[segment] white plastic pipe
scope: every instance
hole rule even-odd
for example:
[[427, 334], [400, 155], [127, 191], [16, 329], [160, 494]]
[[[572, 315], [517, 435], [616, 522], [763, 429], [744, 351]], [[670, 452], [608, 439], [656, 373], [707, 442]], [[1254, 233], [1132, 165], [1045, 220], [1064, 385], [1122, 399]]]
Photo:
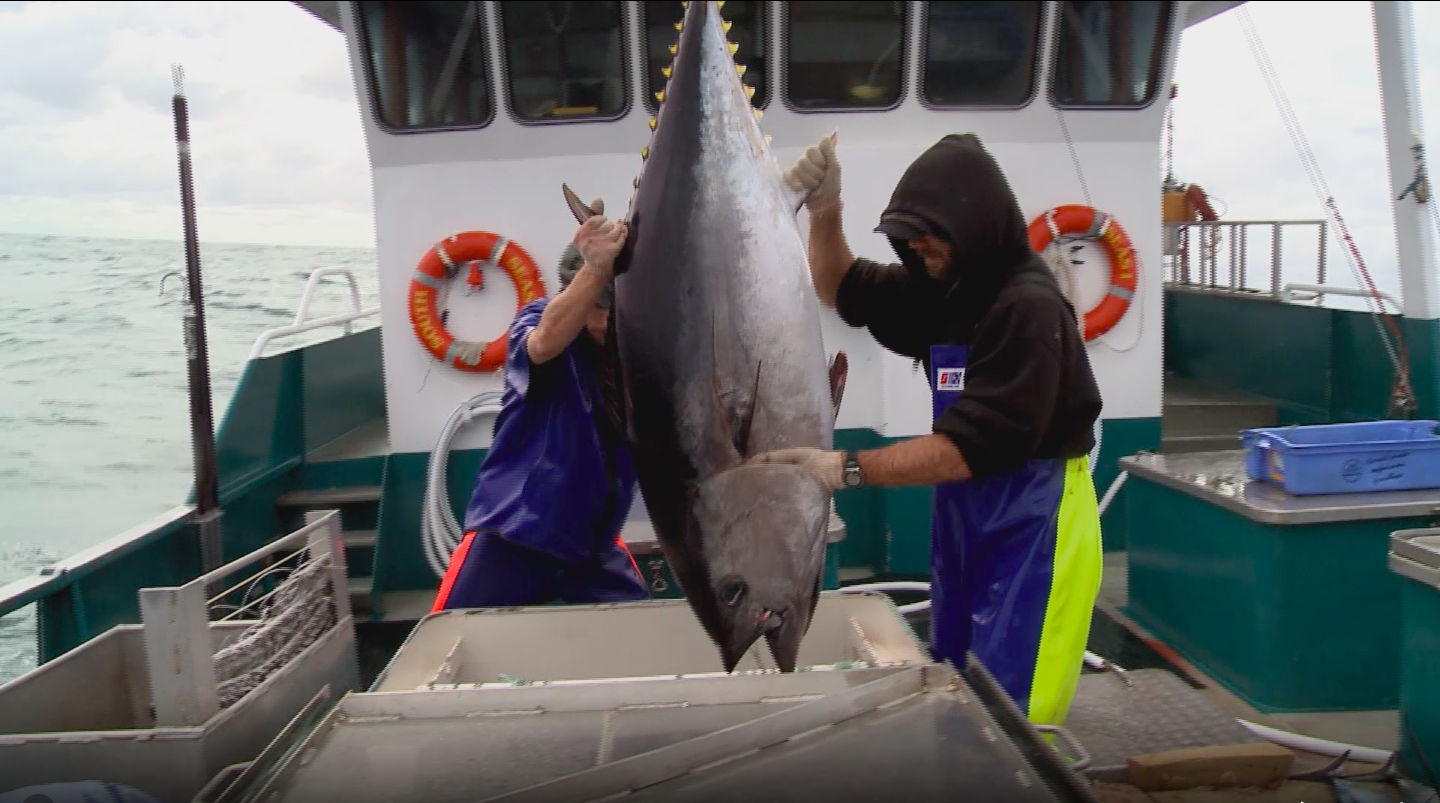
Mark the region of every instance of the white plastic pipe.
[[1121, 471], [1107, 490], [1099, 504], [1098, 509], [1098, 514], [1103, 516], [1128, 477], [1128, 472]]
[[1387, 751], [1359, 746], [1297, 734], [1272, 728], [1237, 718], [1238, 723], [1256, 735], [1276, 744], [1296, 750], [1338, 758], [1348, 752], [1350, 760], [1382, 765], [1388, 762], [1393, 754]]

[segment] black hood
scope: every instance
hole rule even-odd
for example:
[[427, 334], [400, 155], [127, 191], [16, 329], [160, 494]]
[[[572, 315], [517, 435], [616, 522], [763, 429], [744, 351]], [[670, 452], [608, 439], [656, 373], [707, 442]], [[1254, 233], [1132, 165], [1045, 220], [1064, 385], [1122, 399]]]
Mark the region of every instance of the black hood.
[[[941, 139], [916, 159], [901, 178], [876, 230], [886, 235], [903, 264], [922, 282], [934, 284], [939, 292], [971, 308], [988, 306], [1003, 285], [1021, 271], [1048, 270], [1029, 247], [1026, 223], [1018, 203], [1000, 167], [974, 134], [951, 134]], [[949, 276], [938, 282], [928, 276], [920, 257], [906, 244], [906, 240], [926, 235], [940, 238], [953, 246]]]

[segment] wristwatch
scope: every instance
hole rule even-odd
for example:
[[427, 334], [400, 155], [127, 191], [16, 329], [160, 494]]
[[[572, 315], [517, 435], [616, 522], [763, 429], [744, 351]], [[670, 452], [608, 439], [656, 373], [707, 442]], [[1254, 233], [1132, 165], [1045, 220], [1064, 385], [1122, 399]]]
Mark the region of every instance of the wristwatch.
[[842, 473], [842, 478], [845, 486], [849, 488], [856, 488], [864, 485], [864, 475], [858, 463], [858, 457], [853, 453], [846, 452], [845, 455]]

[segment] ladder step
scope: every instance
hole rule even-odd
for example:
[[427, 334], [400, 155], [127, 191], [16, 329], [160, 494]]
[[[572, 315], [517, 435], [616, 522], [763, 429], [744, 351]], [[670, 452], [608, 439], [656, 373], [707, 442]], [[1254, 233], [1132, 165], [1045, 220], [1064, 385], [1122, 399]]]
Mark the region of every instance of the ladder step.
[[368, 600], [373, 590], [373, 577], [351, 577], [346, 579], [350, 596], [353, 602], [357, 597]]
[[380, 486], [359, 486], [349, 488], [313, 489], [292, 491], [279, 497], [275, 504], [280, 507], [307, 507], [311, 508], [339, 504], [363, 502], [379, 502], [383, 493]]
[[377, 530], [357, 530], [355, 531], [346, 531], [342, 532], [342, 538], [344, 546], [350, 548], [359, 548], [372, 547], [376, 545], [378, 538]]

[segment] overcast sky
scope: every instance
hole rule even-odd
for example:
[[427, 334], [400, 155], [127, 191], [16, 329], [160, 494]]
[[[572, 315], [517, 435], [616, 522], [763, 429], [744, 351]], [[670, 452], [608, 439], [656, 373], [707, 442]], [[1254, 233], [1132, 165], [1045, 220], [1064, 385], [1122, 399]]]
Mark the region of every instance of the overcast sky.
[[[367, 159], [342, 37], [292, 3], [0, 2], [0, 231], [179, 239], [176, 171], [169, 97], [169, 64], [185, 63], [191, 95], [202, 237], [212, 241], [371, 246], [373, 238]], [[1287, 6], [1274, 2], [1250, 2], [1250, 12], [1337, 199], [1382, 287], [1396, 287], [1377, 81], [1368, 2], [1334, 2]], [[1321, 212], [1232, 12], [1188, 30], [1180, 55], [1175, 160], [1178, 179], [1200, 183], [1224, 202], [1220, 209], [1232, 218], [1319, 217]], [[1440, 7], [1417, 2], [1417, 35], [1432, 142], [1440, 121]], [[1334, 250], [1334, 281], [1352, 281]]]

